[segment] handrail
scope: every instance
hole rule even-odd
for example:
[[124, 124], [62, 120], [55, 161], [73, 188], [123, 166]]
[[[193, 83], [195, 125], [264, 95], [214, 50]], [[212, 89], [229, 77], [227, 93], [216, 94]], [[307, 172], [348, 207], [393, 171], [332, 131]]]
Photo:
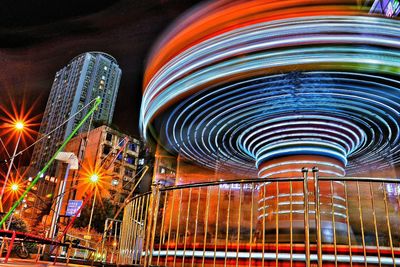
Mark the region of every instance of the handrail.
[[[304, 178], [300, 177], [284, 177], [282, 178], [257, 178], [243, 179], [225, 180], [221, 180], [209, 182], [205, 182], [188, 184], [178, 185], [176, 186], [160, 187], [159, 191], [167, 191], [183, 189], [200, 187], [211, 186], [215, 186], [223, 184], [241, 184], [243, 183], [248, 184], [252, 183], [275, 182], [288, 182], [303, 181]], [[395, 178], [373, 177], [349, 177], [345, 176], [341, 177], [337, 176], [327, 177], [319, 176], [318, 180], [327, 181], [354, 181], [375, 182], [396, 183], [400, 183], [400, 178]], [[131, 201], [137, 198], [141, 197], [152, 193], [149, 191], [144, 193], [136, 195], [129, 200]]]
[[400, 179], [398, 178], [392, 178], [372, 177], [345, 177], [347, 176], [341, 177], [323, 177], [319, 176], [318, 179], [319, 180], [330, 181], [352, 181], [357, 182], [355, 181], [364, 182], [375, 182], [394, 183], [400, 183]]

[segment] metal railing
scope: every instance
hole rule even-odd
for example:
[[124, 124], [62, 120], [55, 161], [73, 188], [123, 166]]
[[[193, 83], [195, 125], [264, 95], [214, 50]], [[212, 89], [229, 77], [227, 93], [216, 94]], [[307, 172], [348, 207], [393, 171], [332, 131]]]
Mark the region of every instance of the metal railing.
[[278, 266], [282, 264], [289, 266], [309, 266], [316, 264], [320, 266], [383, 266], [395, 266], [400, 264], [400, 181], [395, 179], [352, 177], [318, 177], [318, 169], [313, 169], [311, 176], [307, 170], [303, 170], [303, 176], [298, 178], [252, 179], [194, 184], [163, 188], [157, 185], [153, 186], [152, 192], [137, 196], [125, 208], [121, 231], [118, 264], [141, 264], [147, 266], [213, 266], [217, 265], [254, 266]]
[[120, 236], [122, 221], [116, 219], [108, 218], [107, 218], [105, 222], [104, 228], [103, 237], [101, 240], [101, 252], [100, 254], [102, 258], [102, 261], [105, 262], [113, 264], [118, 254], [118, 247]]

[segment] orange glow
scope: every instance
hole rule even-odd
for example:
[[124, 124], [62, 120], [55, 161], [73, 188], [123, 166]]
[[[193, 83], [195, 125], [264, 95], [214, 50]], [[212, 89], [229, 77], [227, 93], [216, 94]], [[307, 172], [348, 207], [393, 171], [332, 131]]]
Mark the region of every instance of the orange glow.
[[104, 169], [103, 167], [93, 163], [93, 159], [92, 161], [88, 156], [82, 165], [82, 167], [79, 173], [78, 186], [78, 190], [82, 190], [84, 192], [89, 192], [95, 190], [100, 194], [96, 194], [99, 199], [110, 195], [109, 194], [106, 184], [112, 180], [112, 172]]
[[14, 192], [18, 191], [19, 187], [20, 186], [16, 183], [15, 183], [10, 186], [12, 187], [10, 187], [13, 192]]
[[90, 181], [90, 182], [95, 183], [97, 183], [98, 182], [100, 178], [98, 174], [96, 173], [93, 174], [89, 177]]
[[18, 121], [17, 123], [16, 121], [15, 128], [18, 130], [22, 130], [24, 127], [24, 122], [20, 121]]
[[3, 140], [6, 146], [7, 145], [14, 140], [18, 138], [19, 135], [21, 135], [21, 139], [23, 146], [29, 141], [34, 141], [38, 132], [34, 129], [40, 125], [40, 115], [32, 115], [33, 111], [36, 105], [35, 103], [31, 104], [29, 108], [24, 100], [17, 104], [16, 102], [10, 99], [6, 105], [0, 105], [0, 137], [2, 138], [7, 137]]
[[[27, 175], [29, 168], [28, 168], [22, 173], [18, 172], [20, 171], [15, 171], [15, 169], [11, 172], [5, 188], [5, 190], [3, 198], [2, 197], [3, 204], [7, 202], [11, 202], [15, 200], [21, 196], [26, 186], [26, 183], [28, 183], [28, 180], [23, 180]], [[1, 172], [0, 173], [0, 178], [1, 176], [3, 181], [4, 181], [5, 173]]]

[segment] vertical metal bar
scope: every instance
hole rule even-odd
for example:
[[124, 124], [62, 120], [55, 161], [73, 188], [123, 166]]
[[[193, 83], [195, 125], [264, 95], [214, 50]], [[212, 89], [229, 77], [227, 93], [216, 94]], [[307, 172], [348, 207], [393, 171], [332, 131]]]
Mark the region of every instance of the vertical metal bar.
[[156, 199], [155, 199], [152, 212], [153, 214], [153, 218], [152, 229], [150, 245], [149, 250], [150, 254], [149, 257], [149, 261], [148, 265], [151, 265], [152, 263], [153, 254], [154, 250], [154, 245], [155, 235], [157, 223], [159, 206], [160, 196], [160, 189], [158, 184], [156, 185], [155, 186], [155, 191], [153, 195]]
[[118, 263], [125, 264], [127, 249], [126, 251], [127, 235], [126, 233], [127, 229], [127, 225], [129, 221], [129, 219], [131, 207], [133, 205], [133, 201], [129, 203], [124, 211], [123, 223], [121, 231], [120, 247], [120, 250], [118, 258]]
[[[130, 212], [128, 225], [127, 230], [125, 233], [128, 235], [128, 239], [126, 241], [127, 254], [126, 257], [126, 263], [131, 264], [132, 264], [134, 259], [132, 258], [134, 254], [133, 248], [134, 249], [136, 249], [135, 245], [135, 241], [137, 237], [136, 232], [138, 226], [137, 225], [137, 220], [134, 219], [137, 217], [139, 218], [140, 200], [143, 198], [141, 197], [137, 199], [136, 200], [136, 204], [132, 208]], [[132, 230], [134, 231], [133, 235], [129, 234], [133, 231]], [[133, 242], [131, 240], [132, 238]]]
[[[108, 221], [109, 221], [108, 217], [105, 221], [103, 236], [101, 240], [101, 253], [103, 256], [105, 249], [105, 242], [107, 238], [107, 234], [109, 226]], [[108, 252], [106, 249], [106, 255], [108, 254], [107, 251]], [[112, 223], [111, 221], [111, 226], [113, 226]], [[103, 259], [102, 261], [104, 261]], [[106, 257], [107, 259], [107, 256]]]
[[[113, 261], [115, 253], [117, 241], [118, 224], [117, 222], [115, 222], [114, 233], [114, 237], [113, 246], [112, 253], [110, 261], [111, 265], [113, 262]], [[121, 223], [119, 223], [119, 229], [121, 227]], [[107, 255], [106, 253], [106, 258], [104, 259], [107, 259]], [[114, 245], [115, 243], [115, 247]]]
[[167, 202], [168, 194], [169, 191], [165, 191], [164, 194], [164, 200], [163, 209], [162, 218], [159, 241], [159, 248], [157, 258], [157, 267], [160, 263], [160, 256], [162, 244], [164, 241], [165, 236], [164, 235], [165, 228], [164, 221], [165, 221], [164, 219], [166, 215], [166, 210], [167, 210], [166, 206]]
[[393, 266], [396, 266], [396, 262], [394, 252], [392, 236], [391, 232], [390, 219], [388, 206], [387, 201], [387, 196], [386, 192], [385, 185], [383, 182], [382, 185], [384, 195], [385, 213], [387, 225], [389, 238], [389, 243], [391, 251], [392, 260], [393, 262]]
[[132, 202], [130, 202], [126, 207], [124, 210], [123, 216], [122, 225], [120, 236], [119, 247], [119, 252], [118, 256], [117, 261], [119, 264], [123, 264], [125, 259], [126, 236], [125, 232], [126, 228], [126, 224], [128, 220], [128, 211], [129, 211], [132, 204]]
[[230, 212], [231, 194], [231, 186], [229, 186], [228, 197], [227, 217], [226, 222], [226, 230], [225, 247], [225, 252], [224, 263], [224, 267], [228, 266], [227, 265], [227, 254], [228, 246], [229, 230]]
[[293, 216], [293, 200], [292, 193], [293, 195], [292, 181], [289, 182], [289, 187], [290, 209], [289, 217], [290, 223], [290, 230], [289, 228], [290, 234], [290, 267], [294, 266], [293, 265], [293, 220], [292, 222]]
[[175, 191], [172, 191], [172, 197], [171, 208], [169, 224], [168, 233], [168, 239], [166, 251], [165, 264], [165, 266], [167, 266], [169, 250], [170, 243], [171, 237], [172, 220], [174, 208], [175, 196]]
[[184, 264], [186, 253], [187, 238], [188, 230], [189, 221], [190, 213], [191, 199], [192, 191], [192, 187], [189, 188], [189, 193], [187, 205], [186, 226], [185, 224], [185, 228], [184, 243], [183, 255], [182, 262], [182, 266], [184, 266]]
[[379, 239], [377, 226], [376, 213], [375, 207], [374, 194], [372, 184], [373, 183], [369, 182], [370, 193], [371, 197], [372, 210], [374, 227], [376, 243], [377, 252], [378, 258], [379, 266], [381, 266], [381, 257], [380, 252]]
[[9, 245], [8, 248], [7, 253], [5, 258], [4, 263], [7, 263], [13, 247], [14, 241], [16, 236], [16, 232], [14, 231], [13, 230], [11, 240]]
[[351, 231], [349, 219], [350, 219], [348, 209], [349, 211], [348, 202], [347, 184], [347, 181], [344, 181], [345, 198], [346, 204], [346, 215], [347, 233], [348, 243], [349, 251], [350, 263], [350, 267], [354, 266], [353, 265], [352, 252], [351, 235], [350, 231]]
[[127, 239], [126, 246], [128, 247], [127, 251], [128, 257], [132, 259], [132, 263], [137, 261], [136, 260], [136, 246], [135, 246], [137, 238], [137, 234], [138, 226], [137, 224], [140, 212], [139, 211], [142, 198], [137, 198], [133, 200], [133, 206], [130, 212], [131, 212], [129, 220], [130, 221], [128, 222], [133, 221], [127, 225]]
[[196, 249], [196, 245], [198, 222], [199, 206], [200, 204], [201, 188], [200, 186], [198, 189], [197, 207], [196, 210], [195, 229], [193, 244], [193, 249], [192, 262], [191, 266], [194, 266], [195, 256]]
[[206, 201], [206, 205], [205, 218], [204, 217], [205, 223], [204, 235], [203, 244], [203, 249], [202, 262], [202, 266], [204, 266], [205, 258], [206, 247], [208, 228], [208, 217], [209, 213], [210, 197], [210, 186], [207, 187]]
[[317, 241], [317, 253], [318, 267], [322, 267], [323, 263], [322, 256], [322, 241], [321, 226], [320, 205], [320, 201], [319, 184], [318, 180], [319, 176], [318, 175], [318, 171], [319, 171], [317, 167], [313, 167], [312, 169], [314, 181], [314, 186], [315, 216], [316, 237], [317, 238], [316, 243]]
[[216, 216], [215, 233], [214, 250], [214, 254], [213, 265], [216, 266], [216, 252], [217, 248], [218, 234], [218, 230], [219, 222], [218, 224], [219, 218], [220, 200], [220, 192], [221, 190], [219, 185], [218, 187], [217, 204]]
[[237, 241], [236, 258], [236, 267], [240, 266], [239, 265], [238, 256], [239, 256], [240, 240], [241, 222], [241, 215], [242, 197], [243, 188], [242, 184], [240, 184], [239, 199], [238, 217], [237, 237]]
[[150, 242], [151, 238], [152, 229], [153, 213], [155, 209], [155, 197], [156, 199], [155, 192], [155, 185], [152, 185], [150, 200], [148, 201], [150, 201], [147, 212], [144, 214], [144, 218], [147, 222], [147, 224], [146, 228], [144, 228], [145, 241], [144, 242], [145, 246], [144, 255], [144, 266], [148, 265], [149, 254], [152, 252], [149, 253]]
[[264, 267], [265, 259], [265, 224], [266, 216], [265, 212], [266, 198], [266, 185], [264, 182], [263, 187], [263, 208], [262, 210], [263, 214], [263, 219], [262, 226], [263, 224], [262, 235], [262, 266]]
[[180, 195], [178, 211], [177, 225], [176, 230], [175, 247], [174, 259], [173, 264], [174, 267], [176, 266], [176, 258], [178, 246], [179, 238], [180, 221], [181, 213], [180, 211], [182, 206], [183, 190], [185, 189], [179, 189], [180, 193]]
[[[142, 240], [144, 239], [144, 236], [147, 231], [150, 231], [150, 226], [149, 229], [147, 229], [148, 225], [149, 215], [148, 217], [150, 206], [150, 195], [146, 195], [146, 204], [144, 209], [144, 213], [142, 218], [144, 219], [144, 223], [143, 228], [139, 229], [141, 230], [140, 232]], [[142, 253], [139, 249], [138, 251], [139, 255], [139, 264], [142, 264]], [[148, 246], [148, 242], [146, 245], [145, 252], [145, 257], [147, 257]], [[151, 222], [150, 220], [150, 224], [151, 226]]]
[[135, 263], [141, 262], [140, 261], [140, 253], [138, 250], [138, 246], [136, 245], [140, 243], [142, 238], [141, 233], [142, 214], [144, 209], [147, 196], [143, 196], [138, 199], [138, 206], [132, 211], [135, 216], [134, 219], [133, 223], [130, 225], [135, 225], [135, 238], [134, 242], [129, 241], [128, 246], [133, 246], [134, 250], [135, 259]]
[[363, 219], [362, 212], [361, 199], [360, 192], [359, 183], [357, 180], [356, 182], [357, 187], [358, 203], [359, 210], [360, 222], [362, 238], [363, 253], [364, 257], [364, 263], [366, 267], [367, 267], [367, 258], [366, 251], [365, 238], [364, 234]]
[[[124, 221], [124, 225], [122, 233], [123, 239], [123, 247], [120, 248], [121, 254], [124, 256], [122, 257], [121, 258], [123, 264], [127, 263], [126, 262], [127, 254], [127, 235], [128, 237], [127, 229], [128, 225], [131, 221], [131, 216], [133, 205], [133, 200], [129, 205], [128, 210], [127, 208], [126, 216], [127, 220]], [[124, 213], [125, 215], [125, 210]]]
[[137, 263], [136, 252], [137, 248], [135, 244], [137, 244], [137, 241], [139, 237], [139, 226], [138, 222], [140, 214], [141, 207], [141, 203], [144, 198], [141, 197], [134, 200], [134, 206], [133, 206], [131, 211], [130, 222], [127, 228], [127, 236], [128, 234], [127, 242], [127, 249], [128, 247], [127, 253], [127, 257], [132, 261], [128, 262], [130, 264], [134, 262]]
[[275, 261], [276, 266], [280, 266], [278, 265], [279, 247], [279, 201], [280, 203], [279, 196], [279, 183], [277, 182], [275, 182], [276, 188], [276, 201], [275, 220], [275, 229], [276, 233], [275, 238], [275, 250], [276, 254]]
[[302, 168], [302, 172], [304, 180], [303, 181], [304, 204], [304, 221], [305, 241], [305, 263], [306, 267], [310, 267], [310, 251], [309, 230], [309, 209], [308, 188], [308, 169], [306, 168]]
[[333, 240], [334, 249], [335, 267], [337, 267], [337, 243], [336, 230], [335, 217], [334, 196], [334, 192], [333, 181], [330, 181], [331, 200], [331, 204], [332, 222]]
[[141, 227], [143, 211], [145, 206], [145, 201], [147, 196], [145, 196], [139, 198], [132, 212], [133, 212], [133, 222], [130, 227], [129, 230], [131, 230], [131, 227], [134, 226], [133, 231], [134, 229], [133, 242], [129, 241], [128, 246], [133, 246], [133, 252], [135, 263], [136, 265], [138, 261], [138, 256], [140, 262], [140, 253], [138, 244], [140, 243], [142, 238], [141, 235]]
[[252, 263], [252, 252], [253, 234], [253, 218], [254, 200], [254, 189], [255, 187], [253, 182], [251, 185], [251, 199], [250, 216], [250, 232], [249, 249], [249, 265], [247, 266], [251, 267]]

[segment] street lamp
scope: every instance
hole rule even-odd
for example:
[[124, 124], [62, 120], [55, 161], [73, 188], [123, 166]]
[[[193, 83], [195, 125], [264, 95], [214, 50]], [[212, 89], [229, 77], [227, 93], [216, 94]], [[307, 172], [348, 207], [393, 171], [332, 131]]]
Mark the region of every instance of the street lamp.
[[15, 183], [13, 183], [10, 187], [12, 192], [14, 192], [14, 193], [18, 191], [19, 187], [19, 184]]
[[96, 197], [96, 191], [97, 187], [96, 186], [100, 179], [100, 176], [96, 173], [94, 173], [90, 175], [89, 178], [90, 183], [94, 186], [94, 193], [93, 200], [90, 217], [88, 227], [87, 235], [90, 235], [91, 226], [94, 209]]
[[17, 121], [14, 126], [16, 126], [14, 127], [18, 130], [23, 130], [24, 126], [24, 123], [21, 121]]
[[3, 213], [3, 197], [5, 189], [13, 164], [17, 151], [20, 140], [25, 126], [23, 121], [16, 121], [13, 126], [14, 129], [19, 132], [17, 142], [12, 156], [10, 160], [10, 164], [9, 164], [7, 172], [2, 189], [0, 195], [1, 203], [1, 210]]
[[[17, 194], [20, 188], [20, 185], [16, 182], [14, 182], [10, 185], [9, 189], [13, 195]], [[14, 216], [14, 211], [11, 215], [7, 225], [7, 228], [5, 229], [9, 230]]]
[[99, 180], [99, 175], [95, 173], [93, 174], [89, 177], [91, 183], [96, 184]]

